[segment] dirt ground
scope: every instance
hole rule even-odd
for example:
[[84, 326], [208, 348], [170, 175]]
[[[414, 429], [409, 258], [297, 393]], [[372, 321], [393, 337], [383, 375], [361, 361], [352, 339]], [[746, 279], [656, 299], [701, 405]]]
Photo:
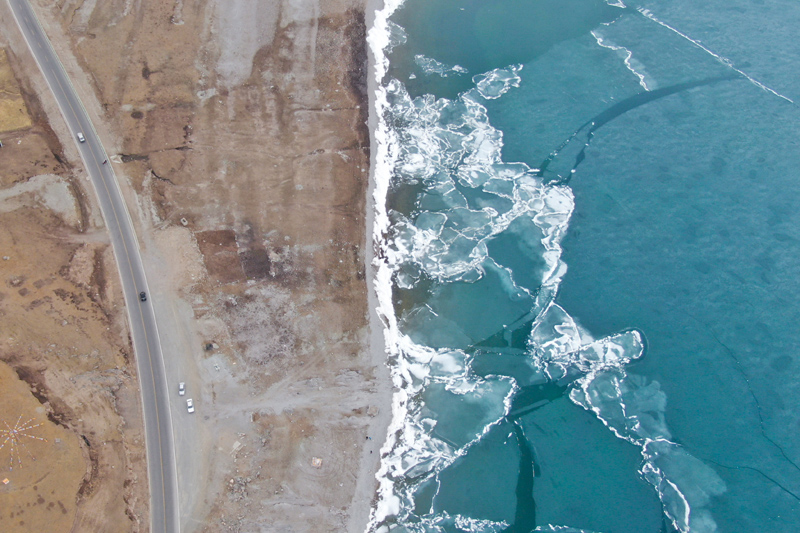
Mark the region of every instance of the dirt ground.
[[[391, 388], [381, 346], [371, 345], [365, 264], [368, 257], [365, 211], [368, 184], [369, 146], [364, 2], [360, 0], [138, 0], [35, 0], [33, 4], [95, 122], [125, 194], [141, 242], [171, 385], [183, 380], [198, 410], [190, 416], [176, 393], [173, 402], [183, 531], [363, 531], [374, 493], [379, 451], [390, 415]], [[107, 283], [117, 273], [107, 267]]]
[[11, 66], [6, 53], [4, 49], [0, 49], [0, 132], [7, 132], [29, 128], [31, 125], [31, 119], [24, 102], [20, 88], [13, 73]]
[[[3, 503], [0, 524], [1, 531], [136, 531], [146, 530], [148, 495], [137, 384], [115, 267], [104, 229], [99, 226], [80, 171], [69, 164], [47, 116], [21, 68], [19, 57], [0, 49], [0, 109], [14, 109], [14, 121], [0, 120], [0, 241], [0, 455], [0, 478], [10, 482], [0, 486]], [[31, 429], [17, 439], [25, 447], [15, 446], [11, 432], [17, 424]], [[7, 35], [5, 26], [0, 34], [0, 46]], [[3, 106], [4, 98], [14, 102], [12, 106]]]
[[3, 510], [0, 514], [0, 529], [6, 532], [41, 531], [69, 531], [75, 518], [77, 493], [86, 469], [79, 436], [47, 418], [46, 409], [31, 392], [29, 385], [20, 379], [11, 367], [0, 361], [0, 407], [4, 420], [0, 421], [0, 440], [2, 444], [0, 497], [3, 502]]

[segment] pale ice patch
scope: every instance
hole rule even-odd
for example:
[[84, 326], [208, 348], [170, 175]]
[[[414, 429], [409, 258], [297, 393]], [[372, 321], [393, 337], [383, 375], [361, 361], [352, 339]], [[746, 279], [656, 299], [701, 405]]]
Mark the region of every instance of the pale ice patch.
[[454, 75], [460, 75], [468, 73], [468, 70], [458, 65], [447, 65], [435, 59], [419, 54], [414, 57], [415, 62], [426, 75], [436, 74], [442, 77], [446, 77]]
[[387, 25], [388, 35], [389, 35], [388, 42], [385, 49], [385, 54], [390, 54], [393, 49], [397, 46], [404, 45], [407, 41], [407, 35], [404, 29], [400, 26], [392, 21], [388, 21]]
[[499, 68], [492, 71], [474, 76], [473, 81], [476, 85], [478, 93], [485, 99], [497, 99], [513, 87], [519, 87], [521, 80], [518, 74], [524, 66], [520, 64], [510, 66], [506, 68]]
[[430, 360], [431, 373], [434, 375], [451, 375], [462, 374], [466, 369], [465, 353], [458, 351], [451, 352], [445, 351], [438, 351]]
[[664, 439], [646, 441], [642, 453], [645, 460], [641, 473], [655, 488], [664, 506], [665, 513], [675, 528], [682, 532], [703, 533], [715, 533], [718, 528], [708, 508], [711, 498], [723, 494], [726, 490], [725, 482], [710, 467], [687, 452], [677, 444]]

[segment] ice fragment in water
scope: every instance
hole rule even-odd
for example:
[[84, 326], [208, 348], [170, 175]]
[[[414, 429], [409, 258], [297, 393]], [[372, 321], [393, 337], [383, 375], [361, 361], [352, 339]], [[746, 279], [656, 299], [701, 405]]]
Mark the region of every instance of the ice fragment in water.
[[477, 90], [482, 97], [488, 99], [497, 99], [513, 87], [519, 87], [521, 79], [518, 74], [522, 69], [524, 65], [513, 65], [506, 68], [496, 69], [492, 71], [474, 76], [473, 81], [476, 85]]
[[426, 75], [437, 74], [442, 77], [446, 77], [454, 75], [459, 75], [467, 73], [467, 69], [458, 65], [449, 66], [432, 58], [427, 57], [423, 55], [416, 55], [414, 59], [415, 63], [419, 66]]

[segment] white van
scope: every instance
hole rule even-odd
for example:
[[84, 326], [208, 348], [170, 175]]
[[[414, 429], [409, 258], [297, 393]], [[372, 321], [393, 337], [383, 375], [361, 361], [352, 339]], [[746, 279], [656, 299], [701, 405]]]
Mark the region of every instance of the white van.
[[86, 139], [85, 138], [82, 132], [77, 132], [77, 139], [78, 139], [80, 143], [84, 143]]

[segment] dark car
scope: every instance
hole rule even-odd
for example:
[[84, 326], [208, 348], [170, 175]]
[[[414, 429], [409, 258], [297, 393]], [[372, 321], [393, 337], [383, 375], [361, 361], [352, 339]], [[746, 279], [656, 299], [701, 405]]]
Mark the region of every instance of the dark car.
[[147, 296], [145, 292], [144, 291], [139, 293], [139, 297], [140, 301], [144, 302], [147, 300]]

